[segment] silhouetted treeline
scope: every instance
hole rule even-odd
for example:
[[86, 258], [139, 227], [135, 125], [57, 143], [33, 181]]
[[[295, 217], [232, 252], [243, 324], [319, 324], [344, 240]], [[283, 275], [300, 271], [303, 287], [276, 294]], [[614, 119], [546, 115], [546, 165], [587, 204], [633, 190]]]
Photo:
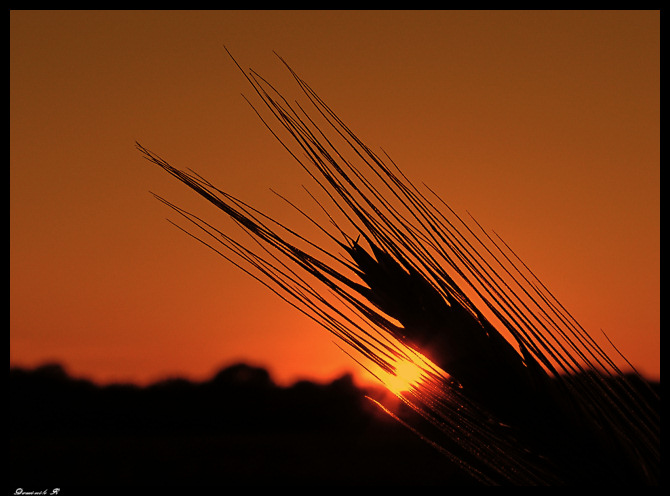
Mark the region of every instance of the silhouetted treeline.
[[11, 399], [10, 406], [11, 429], [15, 433], [129, 433], [156, 434], [238, 432], [247, 431], [264, 432], [324, 429], [357, 429], [368, 423], [372, 414], [371, 408], [349, 376], [344, 376], [324, 386], [304, 381], [287, 388], [275, 386], [266, 370], [239, 363], [222, 370], [210, 380], [203, 382], [193, 382], [183, 379], [170, 379], [144, 387], [127, 384], [117, 384], [98, 386], [86, 380], [71, 379], [59, 365], [46, 365], [31, 371], [19, 369], [10, 370]]
[[303, 381], [288, 387], [277, 387], [264, 369], [239, 364], [224, 369], [206, 382], [193, 382], [181, 379], [166, 380], [146, 387], [124, 384], [98, 386], [89, 381], [69, 377], [60, 365], [46, 365], [33, 370], [10, 369], [10, 486], [15, 488], [79, 486], [131, 486], [325, 485], [377, 485], [470, 484], [443, 456], [374, 406], [346, 375], [325, 385]]
[[472, 485], [473, 481], [462, 473], [443, 456], [404, 427], [379, 411], [347, 375], [325, 385], [302, 381], [290, 387], [277, 387], [264, 369], [239, 364], [225, 368], [208, 381], [194, 382], [181, 379], [166, 380], [146, 387], [124, 384], [98, 386], [89, 381], [71, 378], [60, 365], [46, 365], [33, 370], [10, 369], [10, 487], [21, 488], [80, 486], [138, 486], [321, 485]]

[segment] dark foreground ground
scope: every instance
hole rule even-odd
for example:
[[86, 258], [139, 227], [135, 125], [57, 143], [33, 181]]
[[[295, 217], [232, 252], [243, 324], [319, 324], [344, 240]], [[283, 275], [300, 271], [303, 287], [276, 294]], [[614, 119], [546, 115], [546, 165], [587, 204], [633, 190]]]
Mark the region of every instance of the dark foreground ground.
[[326, 487], [349, 486], [397, 487], [402, 486], [475, 486], [475, 482], [429, 445], [374, 406], [364, 395], [378, 396], [373, 392], [359, 390], [347, 375], [324, 386], [302, 381], [289, 388], [277, 387], [265, 370], [241, 364], [223, 369], [210, 380], [197, 383], [176, 379], [141, 387], [120, 384], [101, 387], [85, 380], [73, 379], [58, 365], [49, 365], [32, 370], [10, 369], [10, 391], [9, 412], [10, 434], [9, 487], [6, 494], [18, 495], [129, 494], [226, 494], [228, 488], [298, 486]]
[[10, 369], [10, 457], [8, 494], [52, 494], [57, 487], [59, 495], [73, 494], [75, 487], [88, 486], [94, 495], [97, 488], [125, 488], [121, 493], [159, 494], [158, 487], [191, 488], [182, 494], [201, 494], [200, 488], [240, 486], [366, 486], [474, 485], [472, 481], [450, 464], [447, 459], [396, 422], [380, 413], [346, 375], [326, 386], [303, 382], [289, 388], [276, 387], [265, 370], [239, 365], [224, 369], [210, 380], [199, 384], [177, 379], [142, 388], [129, 385], [96, 386], [88, 381], [71, 379], [57, 364], [32, 370]]

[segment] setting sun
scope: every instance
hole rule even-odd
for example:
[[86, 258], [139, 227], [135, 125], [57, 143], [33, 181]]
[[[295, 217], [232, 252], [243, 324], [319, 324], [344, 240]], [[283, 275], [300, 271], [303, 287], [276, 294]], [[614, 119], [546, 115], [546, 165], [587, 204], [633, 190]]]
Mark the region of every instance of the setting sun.
[[413, 362], [407, 360], [398, 363], [395, 370], [395, 373], [389, 373], [387, 378], [384, 382], [388, 389], [395, 394], [399, 394], [410, 390], [417, 387], [420, 383], [423, 377], [423, 371], [421, 367]]
[[431, 376], [437, 376], [448, 377], [448, 375], [422, 354], [401, 344], [398, 344], [402, 356], [398, 356], [393, 363], [388, 364], [395, 370], [391, 371], [379, 371], [376, 376], [389, 392], [395, 395], [400, 395], [415, 391], [421, 386], [426, 386], [430, 381]]

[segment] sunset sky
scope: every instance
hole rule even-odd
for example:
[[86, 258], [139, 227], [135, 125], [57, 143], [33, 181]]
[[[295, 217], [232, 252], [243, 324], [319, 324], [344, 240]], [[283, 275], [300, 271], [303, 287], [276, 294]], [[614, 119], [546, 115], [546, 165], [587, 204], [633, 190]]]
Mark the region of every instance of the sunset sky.
[[600, 339], [601, 328], [635, 367], [652, 380], [660, 376], [660, 12], [650, 11], [10, 11], [10, 365], [29, 366], [60, 361], [73, 375], [101, 381], [134, 381], [142, 384], [170, 376], [207, 379], [223, 366], [239, 360], [268, 368], [276, 381], [285, 384], [301, 378], [327, 381], [358, 366], [334, 344], [331, 336], [239, 270], [166, 222], [174, 215], [149, 193], [156, 193], [198, 213], [203, 200], [141, 157], [135, 147], [136, 140], [178, 167], [194, 169], [215, 184], [265, 211], [276, 212], [280, 203], [270, 187], [298, 201], [305, 174], [269, 134], [242, 96], [253, 92], [225, 51], [226, 45], [243, 67], [252, 67], [282, 89], [296, 86], [272, 50], [280, 54], [372, 149], [383, 148], [414, 182], [425, 182], [459, 212], [471, 212], [483, 225], [500, 233], [585, 328]]

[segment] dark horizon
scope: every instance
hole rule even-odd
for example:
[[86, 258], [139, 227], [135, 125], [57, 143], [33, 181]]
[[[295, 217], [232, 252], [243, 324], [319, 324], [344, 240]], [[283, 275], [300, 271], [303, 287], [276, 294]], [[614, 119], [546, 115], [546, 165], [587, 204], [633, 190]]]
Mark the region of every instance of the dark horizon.
[[[412, 432], [381, 411], [367, 397], [382, 393], [358, 387], [349, 374], [324, 384], [301, 380], [290, 386], [276, 386], [266, 369], [241, 363], [225, 367], [208, 380], [197, 382], [179, 378], [168, 379], [145, 386], [127, 384], [97, 385], [89, 380], [70, 377], [61, 364], [52, 363], [29, 369], [10, 366], [10, 485], [25, 488], [41, 486], [137, 486], [184, 485], [195, 486], [280, 485], [427, 485], [472, 486], [474, 481]], [[660, 396], [660, 382], [650, 384]]]
[[88, 380], [71, 378], [60, 364], [51, 363], [32, 369], [10, 368], [10, 485], [23, 488], [77, 486], [134, 486], [187, 485], [191, 486], [286, 485], [394, 485], [473, 484], [442, 455], [383, 412], [364, 396], [368, 393], [354, 384], [347, 374], [324, 385], [302, 380], [290, 386], [276, 386], [265, 369], [240, 363], [223, 368], [208, 381], [196, 382], [177, 378], [160, 381], [150, 385], [114, 384], [100, 386]]
[[[376, 385], [371, 382], [361, 382], [354, 372], [344, 372], [329, 379], [306, 378], [299, 378], [287, 383], [281, 383], [274, 378], [271, 369], [265, 365], [242, 359], [224, 364], [217, 368], [215, 372], [203, 378], [197, 379], [177, 372], [164, 375], [148, 382], [138, 382], [128, 379], [123, 379], [104, 381], [97, 380], [84, 374], [74, 374], [66, 364], [58, 360], [45, 360], [35, 365], [31, 366], [20, 364], [10, 364], [10, 372], [17, 371], [28, 373], [45, 373], [46, 375], [61, 376], [71, 381], [87, 383], [94, 387], [102, 389], [113, 387], [125, 386], [133, 388], [146, 389], [173, 382], [178, 383], [187, 383], [193, 385], [201, 385], [215, 380], [218, 376], [227, 371], [239, 368], [247, 368], [266, 376], [271, 385], [279, 389], [287, 389], [303, 383], [318, 386], [324, 386], [344, 380], [352, 382], [352, 386], [361, 391], [386, 391], [382, 384]], [[655, 389], [660, 388], [661, 381], [633, 371], [621, 372], [624, 377], [637, 377], [648, 383]], [[660, 395], [660, 389], [656, 390]]]

